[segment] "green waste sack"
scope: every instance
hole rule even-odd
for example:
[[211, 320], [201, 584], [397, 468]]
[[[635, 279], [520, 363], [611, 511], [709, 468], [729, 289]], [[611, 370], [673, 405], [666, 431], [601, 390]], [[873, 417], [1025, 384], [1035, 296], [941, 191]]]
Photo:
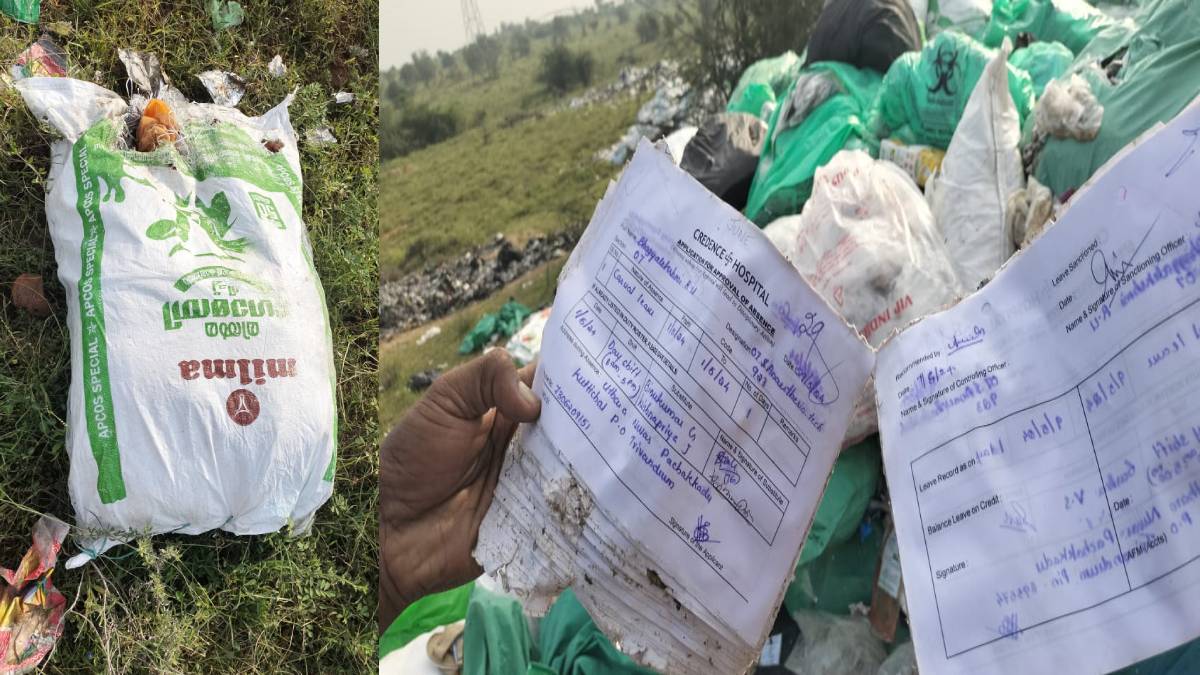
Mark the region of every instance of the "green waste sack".
[[508, 300], [496, 314], [488, 313], [484, 314], [475, 326], [464, 336], [459, 349], [460, 354], [469, 354], [481, 349], [489, 343], [494, 335], [499, 335], [506, 338], [511, 336], [519, 330], [527, 317], [532, 314], [532, 310], [514, 300]]
[[1059, 42], [1068, 48], [1073, 54], [1077, 54], [1093, 40], [1100, 31], [1117, 22], [1084, 0], [995, 0], [989, 22], [981, 37], [981, 41], [988, 47], [998, 48], [1006, 37], [1016, 41], [1018, 34], [1027, 33], [1039, 41]]
[[627, 656], [619, 652], [611, 642], [598, 628], [570, 589], [563, 592], [539, 624], [537, 644], [532, 641], [527, 622], [517, 601], [509, 597], [493, 593], [477, 585], [471, 596], [464, 635], [464, 675], [654, 675], [654, 671], [638, 666]]
[[[941, 33], [928, 43], [920, 53], [911, 52], [900, 57], [884, 76], [880, 98], [880, 114], [884, 128], [880, 136], [897, 135], [908, 144], [930, 145], [946, 150], [960, 120], [968, 99], [988, 62], [995, 56], [995, 52], [956, 30]], [[1029, 74], [1010, 65], [1008, 69], [1009, 89], [1023, 125], [1032, 110], [1035, 96]], [[893, 133], [907, 128], [909, 133]]]
[[1125, 50], [1125, 64], [1114, 83], [1094, 68], [1084, 68], [1083, 59], [1107, 56], [1088, 47], [1089, 56], [1080, 56], [1075, 65], [1105, 110], [1099, 134], [1094, 140], [1085, 143], [1069, 139], [1050, 138], [1038, 159], [1035, 171], [1036, 178], [1058, 195], [1081, 186], [1102, 166], [1132, 141], [1156, 124], [1169, 122], [1200, 94], [1200, 3], [1189, 0], [1156, 0], [1146, 6], [1136, 19], [1140, 26], [1121, 43], [1105, 47], [1113, 53]]
[[791, 87], [773, 115], [751, 187], [744, 214], [761, 228], [780, 217], [799, 213], [812, 192], [812, 182], [817, 169], [826, 164], [842, 149], [863, 149], [874, 157], [878, 155], [879, 140], [870, 132], [867, 122], [881, 79], [877, 73], [844, 64], [827, 62], [814, 64], [804, 70]]
[[240, 25], [244, 19], [244, 10], [241, 4], [235, 0], [209, 0], [208, 10], [214, 29], [219, 30], [229, 29]]
[[38, 22], [40, 11], [41, 0], [0, 0], [0, 11], [19, 22], [34, 24]]
[[926, 31], [930, 37], [945, 31], [953, 29], [968, 35], [977, 35], [987, 26], [991, 10], [992, 0], [929, 0], [927, 10]]
[[462, 586], [422, 598], [406, 608], [380, 637], [379, 644], [379, 655], [381, 659], [390, 653], [403, 647], [417, 637], [436, 628], [464, 619], [467, 615], [467, 609], [475, 583], [472, 581]]
[[1016, 51], [1009, 57], [1009, 63], [1015, 68], [1027, 72], [1030, 76], [1036, 96], [1040, 98], [1047, 84], [1069, 72], [1075, 57], [1067, 47], [1057, 42], [1037, 42]]
[[751, 65], [743, 72], [726, 108], [726, 112], [736, 113], [741, 112], [761, 117], [764, 104], [776, 102], [788, 89], [797, 76], [802, 64], [801, 58], [791, 51], [779, 56], [760, 60]]

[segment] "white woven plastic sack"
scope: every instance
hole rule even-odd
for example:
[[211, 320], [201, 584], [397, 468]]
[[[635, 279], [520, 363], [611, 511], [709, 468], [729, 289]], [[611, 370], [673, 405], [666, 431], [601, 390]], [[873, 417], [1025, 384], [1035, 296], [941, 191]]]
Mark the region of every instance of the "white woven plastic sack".
[[969, 97], [961, 120], [952, 138], [938, 173], [927, 180], [926, 195], [938, 226], [942, 233], [957, 274], [967, 291], [973, 291], [992, 276], [1014, 252], [1013, 234], [1008, 212], [1009, 197], [1026, 186], [1019, 147], [1021, 132], [1019, 116], [1008, 87], [1007, 62], [1010, 46], [1007, 41], [988, 65]]
[[328, 317], [301, 213], [302, 186], [296, 141], [285, 103], [258, 118], [248, 118], [232, 108], [177, 102], [174, 112], [182, 132], [179, 140], [146, 154], [127, 149], [130, 125], [140, 114], [115, 93], [87, 82], [61, 78], [29, 78], [15, 84], [34, 114], [63, 135], [54, 143], [45, 210], [68, 303], [72, 372], [68, 413], [69, 482], [82, 553], [67, 563], [71, 568], [136, 535], [170, 532], [196, 534], [218, 528], [239, 534], [267, 533], [289, 526], [302, 533], [332, 491], [336, 436], [335, 380]]
[[[955, 300], [963, 292], [928, 206], [912, 179], [893, 163], [875, 160], [863, 151], [842, 151], [816, 172], [813, 191], [800, 216], [777, 220], [765, 229], [767, 235], [800, 272], [804, 279], [876, 348], [892, 333]], [[856, 408], [845, 440], [850, 444], [877, 430], [874, 397], [867, 395]]]

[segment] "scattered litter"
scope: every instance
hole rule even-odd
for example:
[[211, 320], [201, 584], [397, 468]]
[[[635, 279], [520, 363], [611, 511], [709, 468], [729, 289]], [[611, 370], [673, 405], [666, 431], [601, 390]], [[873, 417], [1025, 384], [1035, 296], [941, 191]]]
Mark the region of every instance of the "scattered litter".
[[53, 649], [63, 632], [67, 598], [51, 583], [61, 545], [68, 531], [67, 524], [44, 514], [34, 526], [31, 546], [15, 570], [0, 568], [0, 653], [0, 674], [9, 675], [32, 672]]
[[36, 24], [39, 19], [41, 0], [0, 0], [0, 11], [19, 22], [31, 24]]
[[432, 326], [425, 330], [416, 342], [417, 347], [425, 344], [425, 343], [441, 334], [442, 330], [440, 326]]
[[[231, 108], [150, 100], [142, 111], [140, 143], [170, 141], [178, 129], [187, 141], [186, 152], [168, 142], [145, 154], [129, 153], [128, 101], [93, 83], [64, 78], [28, 78], [15, 83], [34, 117], [48, 120], [61, 137], [54, 141], [46, 215], [68, 307], [73, 377], [66, 418], [71, 492], [82, 553], [66, 563], [76, 568], [129, 538], [165, 532], [196, 534], [218, 529], [240, 534], [309, 530], [316, 511], [332, 494], [336, 419], [334, 363], [323, 293], [312, 263], [302, 212], [303, 186], [287, 101], [254, 119]], [[137, 72], [150, 58], [125, 59], [142, 87], [166, 89], [167, 77], [154, 69]], [[280, 152], [270, 153], [261, 143], [270, 137], [287, 141]], [[156, 319], [144, 310], [149, 302], [162, 303]], [[152, 399], [155, 415], [141, 414]]]
[[287, 71], [287, 67], [283, 63], [281, 55], [276, 54], [268, 64], [268, 71], [271, 76], [275, 78], [283, 78]]
[[812, 611], [797, 611], [792, 615], [800, 628], [801, 639], [784, 666], [791, 672], [809, 675], [841, 675], [845, 673], [875, 673], [886, 659], [887, 652], [883, 642], [873, 635], [868, 621], [863, 617], [846, 617]]
[[505, 348], [517, 363], [522, 366], [532, 363], [538, 356], [541, 350], [543, 332], [550, 315], [551, 307], [546, 307], [530, 315], [520, 329], [506, 343]]
[[993, 275], [1015, 250], [1007, 212], [1009, 196], [1024, 188], [1025, 177], [1019, 148], [1021, 129], [1017, 111], [1007, 87], [1007, 61], [1009, 46], [1007, 42], [986, 67], [971, 94], [938, 174], [926, 184], [926, 195], [959, 279], [966, 291], [973, 291]]
[[428, 369], [414, 374], [409, 378], [408, 385], [409, 390], [415, 392], [422, 391], [432, 385], [433, 381], [440, 375], [440, 371], [436, 369]]
[[209, 0], [207, 7], [214, 29], [219, 31], [233, 28], [241, 25], [244, 19], [244, 10], [241, 4], [234, 0]]
[[637, 96], [646, 91], [654, 90], [679, 76], [679, 68], [673, 61], [665, 60], [646, 66], [625, 66], [618, 74], [614, 81], [604, 86], [591, 88], [579, 96], [571, 98], [565, 107], [569, 109], [577, 109], [622, 98]]
[[180, 128], [170, 107], [163, 101], [159, 99], [151, 99], [146, 105], [142, 113], [136, 133], [136, 147], [139, 152], [151, 152], [157, 149], [161, 144], [172, 144], [178, 140]]
[[210, 70], [201, 73], [198, 77], [209, 94], [212, 101], [218, 105], [229, 107], [236, 107], [245, 94], [246, 82], [243, 78], [232, 72], [217, 70]]
[[72, 35], [74, 31], [73, 25], [68, 21], [55, 21], [43, 25], [44, 29], [49, 32], [60, 37], [68, 37]]
[[636, 123], [629, 127], [622, 139], [608, 149], [597, 153], [597, 158], [615, 165], [623, 164], [632, 155], [642, 137], [654, 141], [679, 127], [686, 119], [691, 104], [689, 88], [681, 77], [675, 76], [660, 86], [653, 97], [639, 109]]
[[896, 139], [883, 139], [880, 145], [880, 159], [897, 165], [913, 178], [918, 186], [924, 188], [929, 178], [937, 172], [941, 166], [946, 153], [942, 150], [926, 145], [906, 145]]
[[334, 103], [337, 105], [343, 105], [353, 103], [356, 99], [356, 94], [349, 92], [342, 91], [340, 92], [336, 92], [334, 98]]
[[675, 164], [679, 165], [683, 158], [685, 149], [698, 132], [698, 127], [689, 125], [680, 128], [662, 139], [662, 141]]
[[48, 35], [44, 35], [19, 55], [10, 72], [14, 81], [30, 77], [64, 77], [67, 73], [67, 61], [65, 53]]
[[915, 652], [914, 643], [910, 641], [895, 648], [880, 666], [876, 675], [919, 675]]
[[746, 113], [722, 113], [709, 117], [685, 148], [680, 166], [718, 197], [738, 210], [744, 208], [766, 138], [768, 125], [757, 117]]
[[559, 233], [534, 237], [521, 248], [517, 248], [505, 237], [497, 237], [491, 243], [479, 246], [447, 262], [411, 273], [398, 280], [383, 283], [380, 290], [380, 316], [382, 337], [386, 339], [396, 334], [438, 319], [477, 300], [485, 299], [518, 277], [548, 261], [566, 254], [575, 244], [575, 235], [568, 229]]
[[45, 296], [42, 277], [36, 274], [26, 273], [18, 276], [14, 282], [11, 293], [14, 305], [38, 317], [47, 317], [51, 312], [51, 308]]
[[1007, 213], [1009, 220], [1008, 226], [1013, 235], [1014, 246], [1024, 248], [1030, 245], [1042, 232], [1050, 220], [1054, 210], [1054, 200], [1051, 191], [1039, 183], [1035, 177], [1030, 176], [1025, 189], [1019, 190], [1011, 195], [1008, 202]]
[[485, 313], [476, 324], [464, 337], [459, 348], [459, 353], [464, 355], [478, 351], [487, 345], [492, 343], [499, 337], [507, 338], [517, 332], [525, 320], [532, 312], [529, 308], [511, 299], [501, 307], [497, 313]]
[[159, 96], [163, 87], [171, 85], [167, 75], [163, 72], [161, 62], [154, 52], [142, 52], [126, 49], [118, 49], [119, 58], [126, 68], [128, 78], [133, 84], [137, 91], [149, 97]]
[[1035, 108], [1035, 128], [1037, 132], [1056, 138], [1068, 138], [1084, 142], [1094, 140], [1099, 133], [1103, 122], [1104, 110], [1093, 93], [1087, 81], [1078, 74], [1072, 74], [1068, 79], [1058, 80], [1049, 83]]
[[321, 145], [336, 144], [337, 140], [328, 126], [312, 127], [306, 131], [305, 138], [308, 143], [315, 145]]

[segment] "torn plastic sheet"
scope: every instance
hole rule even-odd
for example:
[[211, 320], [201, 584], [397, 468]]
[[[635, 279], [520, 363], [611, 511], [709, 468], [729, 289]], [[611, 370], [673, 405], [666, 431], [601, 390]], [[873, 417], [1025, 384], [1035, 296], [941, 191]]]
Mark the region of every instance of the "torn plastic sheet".
[[245, 80], [236, 74], [228, 71], [210, 70], [200, 74], [198, 78], [205, 87], [214, 103], [227, 107], [236, 107], [244, 95], [246, 84]]
[[42, 516], [34, 527], [32, 545], [15, 570], [0, 568], [0, 643], [0, 674], [6, 675], [30, 672], [46, 657], [62, 634], [66, 604], [65, 596], [55, 588], [51, 580], [61, 545], [69, 528], [66, 524], [50, 516]]
[[118, 49], [119, 60], [125, 65], [128, 77], [139, 93], [152, 97], [159, 95], [160, 88], [171, 83], [169, 78], [163, 71], [161, 62], [154, 52], [142, 52], [126, 49]]
[[277, 78], [283, 77], [287, 71], [287, 67], [283, 64], [282, 57], [277, 53], [268, 64], [268, 71], [271, 76]]
[[328, 126], [322, 126], [320, 127], [310, 128], [306, 131], [305, 136], [306, 141], [310, 144], [317, 145], [325, 145], [338, 143], [332, 132]]
[[354, 93], [341, 91], [334, 94], [334, 103], [337, 105], [343, 105], [353, 103], [356, 98]]

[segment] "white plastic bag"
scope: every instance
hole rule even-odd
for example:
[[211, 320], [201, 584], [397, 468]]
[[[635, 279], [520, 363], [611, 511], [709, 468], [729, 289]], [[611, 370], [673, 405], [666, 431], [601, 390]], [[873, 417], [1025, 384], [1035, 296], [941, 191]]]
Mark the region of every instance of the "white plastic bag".
[[54, 143], [45, 209], [68, 306], [72, 366], [67, 445], [70, 456], [70, 490], [84, 552], [67, 563], [74, 568], [134, 535], [168, 532], [195, 534], [218, 528], [239, 534], [267, 533], [289, 525], [302, 533], [332, 491], [336, 436], [335, 376], [328, 319], [301, 213], [302, 188], [296, 138], [287, 116], [287, 101], [259, 118], [249, 118], [232, 108], [183, 102], [174, 108], [181, 138], [152, 152], [129, 151], [130, 123], [141, 115], [116, 94], [91, 83], [63, 78], [28, 78], [15, 84], [34, 113], [64, 137]]
[[1035, 108], [1035, 131], [1057, 138], [1068, 138], [1083, 142], [1094, 140], [1098, 135], [1103, 122], [1104, 108], [1092, 92], [1088, 81], [1076, 73], [1066, 78], [1050, 81]]
[[993, 275], [1014, 252], [1012, 230], [1006, 213], [1010, 196], [1024, 187], [1025, 180], [1019, 148], [1021, 133], [1019, 115], [1008, 88], [1007, 59], [1011, 47], [1007, 42], [987, 66], [970, 96], [942, 163], [940, 171], [926, 183], [926, 194], [959, 278], [967, 291], [973, 291]]
[[[842, 151], [816, 172], [813, 193], [796, 222], [786, 218], [768, 228], [768, 238], [793, 243], [777, 245], [810, 285], [863, 334], [872, 347], [878, 347], [892, 332], [956, 299], [962, 290], [928, 206], [910, 177], [891, 162], [873, 159], [863, 151]], [[845, 442], [851, 443], [876, 430], [877, 425], [873, 395], [866, 395], [855, 409]]]

